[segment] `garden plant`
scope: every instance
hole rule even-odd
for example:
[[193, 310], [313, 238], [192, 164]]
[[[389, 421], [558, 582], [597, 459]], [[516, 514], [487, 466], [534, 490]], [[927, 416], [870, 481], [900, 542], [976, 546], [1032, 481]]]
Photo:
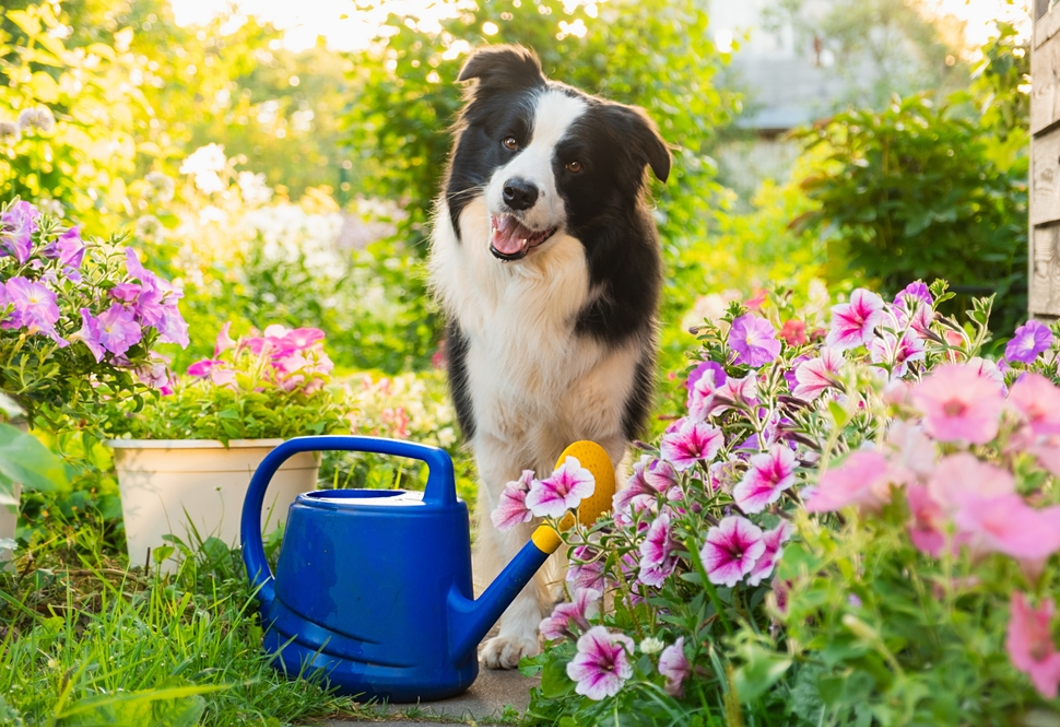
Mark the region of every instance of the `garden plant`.
[[[380, 711], [331, 694], [318, 674], [290, 681], [274, 672], [261, 649], [261, 625], [238, 551], [206, 535], [167, 536], [168, 572], [129, 561], [114, 462], [106, 438], [237, 439], [352, 432], [436, 444], [453, 455], [459, 496], [473, 505], [477, 480], [445, 386], [443, 324], [425, 286], [424, 242], [461, 90], [450, 84], [473, 46], [518, 42], [536, 49], [548, 74], [617, 101], [645, 106], [675, 149], [670, 184], [652, 188], [666, 267], [655, 414], [632, 452], [611, 516], [564, 534], [570, 564], [563, 600], [542, 623], [543, 651], [520, 666], [540, 678], [527, 712], [497, 715], [505, 723], [555, 725], [1060, 725], [1057, 588], [1060, 541], [1060, 327], [1025, 319], [1029, 55], [1028, 34], [1002, 22], [982, 47], [953, 46], [939, 20], [915, 26], [937, 67], [872, 85], [874, 103], [823, 110], [818, 122], [777, 141], [795, 148], [791, 174], [760, 180], [745, 195], [720, 163], [729, 144], [753, 142], [744, 123], [759, 101], [728, 64], [744, 39], [723, 43], [706, 4], [689, 0], [501, 0], [465, 3], [434, 20], [409, 7], [359, 1], [342, 22], [370, 16], [379, 28], [361, 47], [291, 49], [282, 29], [234, 6], [199, 24], [179, 24], [171, 0], [10, 0], [0, 11], [0, 502], [8, 515], [15, 484], [23, 485], [15, 538], [1, 540], [0, 627], [0, 727], [103, 725], [303, 725], [334, 717], [380, 718]], [[591, 489], [581, 464], [569, 459], [555, 472], [524, 472], [492, 516], [499, 528], [536, 517], [557, 520]], [[401, 459], [328, 452], [321, 461], [319, 487], [422, 488], [426, 470]], [[923, 1], [875, 0], [855, 17], [881, 12], [916, 24]], [[879, 27], [853, 29], [808, 28], [829, 44], [835, 33], [879, 37]], [[277, 554], [283, 530], [266, 538], [269, 558]], [[804, 3], [785, 0], [777, 11], [800, 13]]]

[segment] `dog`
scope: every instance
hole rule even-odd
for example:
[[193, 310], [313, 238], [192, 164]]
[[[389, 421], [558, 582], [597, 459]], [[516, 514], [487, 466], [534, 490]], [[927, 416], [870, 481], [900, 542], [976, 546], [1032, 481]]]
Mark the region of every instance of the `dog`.
[[[477, 568], [490, 578], [528, 542], [532, 523], [500, 533], [489, 520], [506, 484], [530, 468], [542, 479], [551, 473], [564, 446], [581, 439], [597, 441], [617, 464], [646, 421], [653, 397], [658, 302], [662, 280], [658, 234], [645, 199], [648, 167], [664, 183], [670, 171], [671, 155], [656, 126], [642, 109], [604, 100], [545, 77], [537, 56], [518, 46], [492, 46], [472, 53], [457, 79], [470, 84], [454, 130], [454, 141], [432, 228], [429, 273], [431, 287], [447, 319], [448, 378], [459, 424], [474, 454], [480, 479], [477, 513]], [[538, 653], [538, 629], [544, 609], [552, 605], [547, 577], [540, 574], [516, 598], [501, 618], [498, 635], [484, 642], [480, 660], [489, 668], [515, 668], [522, 657]]]

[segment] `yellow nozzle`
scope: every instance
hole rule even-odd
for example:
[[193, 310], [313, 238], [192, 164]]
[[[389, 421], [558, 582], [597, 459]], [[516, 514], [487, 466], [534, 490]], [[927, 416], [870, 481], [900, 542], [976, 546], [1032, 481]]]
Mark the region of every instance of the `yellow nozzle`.
[[[582, 466], [591, 472], [595, 480], [595, 489], [589, 497], [583, 499], [577, 510], [577, 520], [584, 526], [592, 525], [601, 515], [610, 510], [616, 487], [613, 465], [605, 450], [598, 444], [592, 441], [582, 440], [569, 445], [559, 457], [556, 466], [557, 470], [570, 457], [576, 458]], [[542, 552], [555, 552], [561, 543], [559, 535], [550, 525], [540, 525], [532, 535], [532, 540]], [[575, 525], [575, 516], [569, 511], [559, 523], [559, 532], [564, 532]]]

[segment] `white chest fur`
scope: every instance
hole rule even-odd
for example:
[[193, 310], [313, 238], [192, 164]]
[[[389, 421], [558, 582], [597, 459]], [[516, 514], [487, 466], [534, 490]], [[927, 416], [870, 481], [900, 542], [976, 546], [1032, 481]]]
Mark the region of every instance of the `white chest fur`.
[[541, 451], [578, 438], [612, 439], [620, 433], [623, 403], [632, 385], [637, 353], [634, 346], [611, 349], [573, 331], [577, 314], [592, 297], [584, 248], [579, 241], [561, 233], [521, 261], [506, 264], [489, 253], [490, 219], [482, 198], [469, 202], [461, 214], [462, 241], [457, 241], [443, 203], [437, 217], [430, 264], [432, 285], [448, 315], [457, 321], [468, 340], [467, 375], [477, 430], [527, 452], [532, 460], [547, 456]]

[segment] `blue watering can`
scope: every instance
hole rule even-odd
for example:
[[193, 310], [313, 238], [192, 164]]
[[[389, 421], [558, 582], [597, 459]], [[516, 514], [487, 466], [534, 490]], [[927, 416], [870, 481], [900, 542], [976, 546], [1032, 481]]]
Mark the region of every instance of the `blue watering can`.
[[[431, 701], [461, 694], [478, 676], [477, 645], [561, 541], [557, 531], [545, 524], [477, 600], [472, 593], [469, 517], [466, 504], [457, 498], [451, 458], [443, 449], [396, 440], [361, 436], [309, 436], [288, 440], [269, 453], [253, 475], [241, 514], [242, 557], [260, 602], [266, 651], [273, 654], [273, 665], [291, 678], [320, 672], [342, 694], [400, 702]], [[360, 451], [418, 459], [430, 467], [425, 491], [346, 489], [301, 493], [291, 506], [275, 575], [270, 570], [263, 548], [260, 526], [264, 494], [273, 475], [284, 461], [299, 452], [329, 450]], [[589, 525], [611, 506], [615, 471], [601, 446], [586, 441], [574, 443], [560, 457], [574, 456], [596, 477], [596, 490], [579, 508], [578, 519]], [[560, 524], [561, 531], [575, 523], [570, 512]]]

